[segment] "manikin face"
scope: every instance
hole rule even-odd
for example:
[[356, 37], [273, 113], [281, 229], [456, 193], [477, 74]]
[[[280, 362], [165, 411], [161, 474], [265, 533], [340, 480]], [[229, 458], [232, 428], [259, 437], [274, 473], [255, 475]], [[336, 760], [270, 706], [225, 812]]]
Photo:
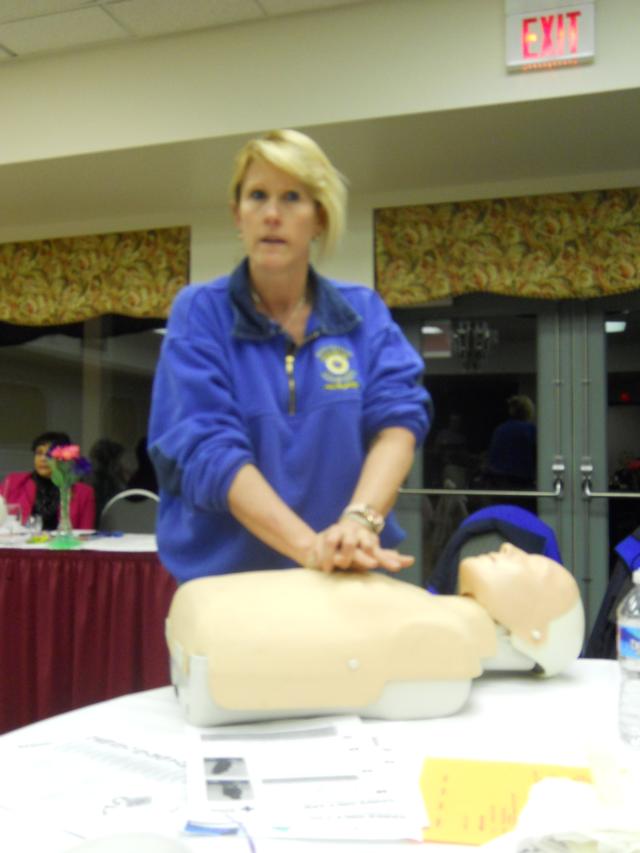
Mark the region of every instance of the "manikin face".
[[550, 574], [557, 570], [557, 564], [545, 556], [538, 554], [530, 554], [508, 542], [504, 542], [497, 551], [465, 558], [462, 562], [475, 567], [475, 571], [492, 573], [496, 571], [519, 577], [525, 575], [536, 578], [536, 583], [544, 583]]
[[262, 160], [254, 160], [247, 170], [241, 188], [240, 197], [234, 211], [236, 222], [248, 256], [252, 273], [306, 272], [312, 240], [321, 233], [322, 229], [317, 206], [306, 186], [294, 177]]
[[37, 446], [34, 452], [34, 469], [39, 476], [46, 478], [51, 478], [51, 469], [49, 459], [47, 453], [51, 447], [51, 443], [45, 443]]
[[579, 598], [579, 593], [574, 579], [564, 567], [547, 557], [539, 554], [530, 554], [509, 543], [503, 543], [498, 551], [463, 559], [460, 564], [459, 577], [459, 593], [469, 595], [485, 607], [496, 622], [530, 639], [539, 640], [545, 636], [548, 623], [569, 611]]

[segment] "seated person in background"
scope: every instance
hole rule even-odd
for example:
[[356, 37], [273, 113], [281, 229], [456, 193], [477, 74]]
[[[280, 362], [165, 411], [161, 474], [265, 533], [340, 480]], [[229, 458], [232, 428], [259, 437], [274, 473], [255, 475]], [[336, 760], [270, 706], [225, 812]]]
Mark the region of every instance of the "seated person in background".
[[[53, 447], [72, 443], [69, 436], [62, 432], [49, 431], [41, 434], [34, 439], [31, 446], [34, 456], [34, 470], [29, 472], [16, 472], [8, 474], [0, 485], [0, 491], [8, 504], [20, 504], [23, 524], [32, 514], [42, 516], [43, 529], [50, 530], [57, 528], [59, 512], [59, 490], [51, 480], [51, 468], [46, 454]], [[92, 529], [95, 525], [95, 501], [93, 488], [83, 483], [77, 482], [72, 487], [70, 514], [73, 527], [80, 529]]]
[[156, 473], [147, 450], [147, 437], [143, 436], [138, 441], [135, 449], [138, 466], [129, 479], [127, 488], [131, 489], [135, 488], [148, 490], [156, 494], [158, 493], [158, 487]]
[[89, 454], [92, 467], [91, 482], [95, 493], [96, 511], [96, 517], [98, 520], [104, 507], [111, 497], [127, 488], [127, 475], [123, 463], [125, 448], [122, 444], [107, 438], [103, 438], [96, 441], [92, 447]]

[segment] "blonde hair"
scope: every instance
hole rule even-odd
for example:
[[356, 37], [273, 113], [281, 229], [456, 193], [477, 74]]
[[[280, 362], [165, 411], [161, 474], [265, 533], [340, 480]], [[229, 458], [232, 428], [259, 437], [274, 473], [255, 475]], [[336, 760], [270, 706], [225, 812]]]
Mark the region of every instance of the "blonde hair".
[[509, 415], [516, 419], [526, 421], [532, 421], [535, 416], [535, 406], [532, 400], [527, 395], [514, 395], [508, 399], [507, 403]]
[[253, 160], [260, 159], [296, 178], [305, 185], [319, 209], [319, 215], [323, 228], [320, 238], [320, 254], [329, 254], [335, 247], [342, 235], [345, 223], [347, 194], [345, 178], [337, 171], [320, 147], [309, 137], [301, 132], [289, 129], [271, 131], [246, 143], [236, 155], [230, 189], [230, 200], [233, 207], [239, 202], [242, 186], [247, 171]]

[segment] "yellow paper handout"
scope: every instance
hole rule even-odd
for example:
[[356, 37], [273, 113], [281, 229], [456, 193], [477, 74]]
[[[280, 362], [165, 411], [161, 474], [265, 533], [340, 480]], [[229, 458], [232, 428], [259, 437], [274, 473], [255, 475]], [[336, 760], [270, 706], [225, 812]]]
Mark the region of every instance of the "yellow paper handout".
[[420, 780], [421, 789], [431, 824], [424, 832], [424, 841], [479, 845], [513, 829], [532, 785], [541, 779], [548, 777], [565, 777], [575, 781], [592, 782], [591, 773], [587, 767], [454, 759], [425, 759]]

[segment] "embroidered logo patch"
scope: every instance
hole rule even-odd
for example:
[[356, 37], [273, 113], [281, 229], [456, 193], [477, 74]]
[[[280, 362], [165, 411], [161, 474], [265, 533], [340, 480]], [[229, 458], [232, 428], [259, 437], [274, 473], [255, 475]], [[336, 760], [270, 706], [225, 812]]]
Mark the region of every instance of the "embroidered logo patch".
[[340, 390], [355, 389], [360, 387], [356, 371], [351, 366], [350, 360], [353, 356], [352, 352], [338, 346], [326, 346], [317, 350], [316, 355], [323, 363], [324, 369], [321, 375], [325, 381], [324, 390]]

